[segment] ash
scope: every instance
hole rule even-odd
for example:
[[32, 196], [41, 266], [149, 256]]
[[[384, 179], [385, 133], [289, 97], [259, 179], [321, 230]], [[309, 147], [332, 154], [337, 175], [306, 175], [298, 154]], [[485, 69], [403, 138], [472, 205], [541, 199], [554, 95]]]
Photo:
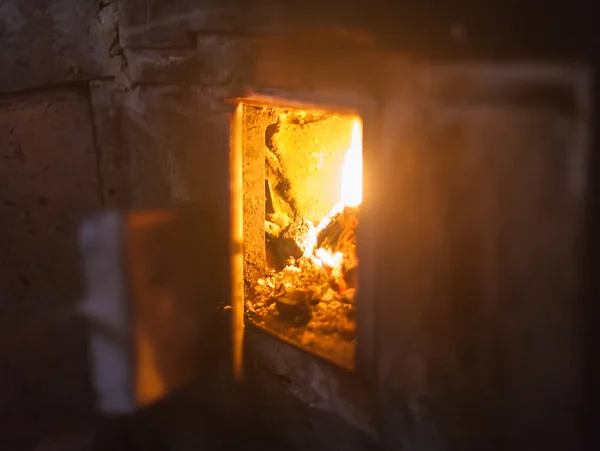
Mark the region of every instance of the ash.
[[303, 256], [301, 251], [306, 235], [306, 225], [304, 220], [291, 221], [282, 228], [273, 223], [266, 223], [267, 247], [271, 255], [275, 256], [271, 261], [272, 268], [267, 270], [265, 276], [248, 285], [246, 308], [248, 318], [257, 325], [293, 342], [346, 366], [351, 365], [356, 334], [355, 316], [356, 312], [354, 301], [356, 290], [354, 282], [357, 264], [355, 249], [356, 242], [354, 231], [357, 222], [355, 213], [347, 210], [331, 220], [331, 225], [319, 233], [318, 241], [321, 248], [343, 253], [343, 259], [340, 267], [334, 268], [317, 264], [311, 259]]

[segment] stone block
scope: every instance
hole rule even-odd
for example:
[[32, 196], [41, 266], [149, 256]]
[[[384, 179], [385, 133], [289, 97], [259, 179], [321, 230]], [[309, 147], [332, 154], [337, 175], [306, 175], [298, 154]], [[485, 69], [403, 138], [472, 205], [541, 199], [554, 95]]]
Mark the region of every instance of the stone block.
[[376, 46], [371, 35], [357, 32], [330, 30], [308, 30], [300, 32], [290, 32], [285, 35], [270, 37], [258, 37], [253, 40], [250, 52], [253, 64], [249, 78], [251, 85], [261, 88], [275, 88], [284, 89], [352, 91], [372, 95], [379, 95], [379, 89], [382, 85], [384, 72], [372, 69], [378, 67], [383, 67], [384, 55]]
[[111, 208], [128, 208], [131, 203], [131, 172], [129, 167], [130, 157], [123, 141], [122, 118], [122, 103], [123, 91], [121, 85], [112, 80], [96, 80], [89, 83], [96, 142], [98, 149], [98, 167], [102, 193], [103, 206]]
[[125, 53], [128, 64], [129, 77], [135, 83], [189, 84], [193, 84], [194, 80], [198, 79], [203, 67], [203, 66], [196, 51], [191, 49], [146, 49], [132, 50], [126, 49]]
[[240, 93], [232, 92], [230, 88], [207, 89], [176, 86], [139, 86], [127, 92], [124, 98], [124, 122], [125, 142], [131, 157], [133, 196], [133, 205], [137, 207], [152, 207], [168, 205], [174, 200], [201, 200], [208, 197], [221, 197], [224, 211], [228, 210], [229, 188], [229, 114], [234, 107], [223, 100]]
[[121, 46], [127, 48], [191, 48], [195, 46], [194, 34], [217, 33], [229, 33], [237, 35], [266, 35], [279, 34], [302, 28], [317, 29], [343, 29], [356, 28], [362, 21], [361, 13], [364, 9], [360, 2], [325, 2], [313, 0], [300, 2], [291, 2], [283, 0], [257, 0], [249, 2], [241, 2], [234, 0], [205, 0], [201, 1], [187, 0], [160, 0], [149, 3], [130, 0], [119, 0]]
[[9, 92], [42, 86], [101, 77], [113, 73], [115, 61], [116, 25], [116, 5], [111, 3], [102, 6], [100, 2], [93, 0], [67, 0], [48, 2], [40, 0], [25, 2], [14, 0], [6, 0], [0, 6], [0, 87], [0, 92]]
[[76, 231], [82, 216], [101, 207], [97, 162], [91, 113], [86, 90], [61, 88], [6, 98], [0, 101], [0, 213], [0, 308], [11, 309], [22, 303], [59, 303], [76, 300], [80, 294], [79, 256], [77, 248]]
[[196, 45], [194, 32], [233, 32], [237, 33], [260, 30], [264, 32], [281, 28], [281, 10], [284, 2], [280, 0], [264, 0], [242, 3], [229, 0], [224, 1], [212, 0], [195, 1], [191, 0], [181, 0], [171, 1], [163, 0], [147, 3], [128, 0], [119, 0], [121, 44], [127, 48], [190, 48]]
[[247, 328], [244, 337], [245, 382], [251, 387], [258, 403], [266, 406], [265, 411], [273, 413], [273, 418], [265, 419], [274, 425], [288, 440], [304, 449], [364, 450], [377, 449], [375, 445], [375, 407], [371, 392], [356, 374], [349, 373], [327, 362], [322, 361], [262, 332]]
[[240, 83], [244, 80], [248, 70], [248, 59], [247, 46], [243, 38], [232, 36], [204, 35], [197, 36], [197, 47], [193, 49], [152, 49], [126, 50], [125, 53], [128, 64], [129, 76], [133, 82], [194, 85], [219, 85]]

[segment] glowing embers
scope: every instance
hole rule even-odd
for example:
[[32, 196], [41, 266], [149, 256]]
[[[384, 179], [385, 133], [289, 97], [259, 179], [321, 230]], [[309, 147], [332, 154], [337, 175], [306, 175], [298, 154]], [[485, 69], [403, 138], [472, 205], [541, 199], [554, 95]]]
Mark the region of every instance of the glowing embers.
[[[356, 331], [355, 312], [356, 279], [358, 266], [355, 231], [359, 218], [359, 207], [362, 200], [362, 124], [357, 116], [318, 111], [271, 107], [247, 107], [246, 122], [249, 142], [243, 147], [249, 156], [256, 147], [256, 134], [261, 134], [263, 128], [264, 174], [264, 219], [264, 263], [255, 257], [261, 252], [245, 251], [245, 302], [247, 318], [253, 323], [290, 342], [347, 368], [353, 368]], [[245, 227], [250, 227], [255, 220], [251, 214], [258, 199], [251, 195], [251, 183], [245, 183], [244, 209]], [[245, 246], [252, 250], [251, 230], [245, 230]], [[244, 180], [253, 180], [257, 174], [244, 174]], [[248, 156], [245, 170], [255, 167]]]

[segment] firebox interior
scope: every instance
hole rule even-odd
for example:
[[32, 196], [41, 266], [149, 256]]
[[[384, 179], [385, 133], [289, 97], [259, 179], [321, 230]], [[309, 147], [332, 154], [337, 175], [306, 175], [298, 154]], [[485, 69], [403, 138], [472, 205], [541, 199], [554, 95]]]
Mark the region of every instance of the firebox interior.
[[353, 369], [356, 334], [355, 307], [357, 269], [355, 228], [358, 223], [359, 206], [362, 199], [362, 123], [359, 115], [318, 109], [301, 109], [269, 104], [242, 103], [237, 109], [241, 119], [241, 163], [242, 167], [244, 312], [246, 320], [286, 341], [349, 369]]

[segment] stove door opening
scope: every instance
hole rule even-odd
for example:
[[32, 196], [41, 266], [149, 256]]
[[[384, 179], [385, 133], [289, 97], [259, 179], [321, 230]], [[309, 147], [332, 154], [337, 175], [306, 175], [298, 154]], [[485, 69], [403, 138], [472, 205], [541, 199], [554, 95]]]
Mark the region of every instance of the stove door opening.
[[355, 304], [358, 266], [355, 229], [358, 223], [362, 192], [362, 120], [358, 115], [314, 109], [301, 109], [269, 104], [258, 105], [242, 103], [237, 110], [240, 132], [242, 192], [244, 307], [245, 320], [287, 342], [349, 369], [353, 369], [356, 337]]

